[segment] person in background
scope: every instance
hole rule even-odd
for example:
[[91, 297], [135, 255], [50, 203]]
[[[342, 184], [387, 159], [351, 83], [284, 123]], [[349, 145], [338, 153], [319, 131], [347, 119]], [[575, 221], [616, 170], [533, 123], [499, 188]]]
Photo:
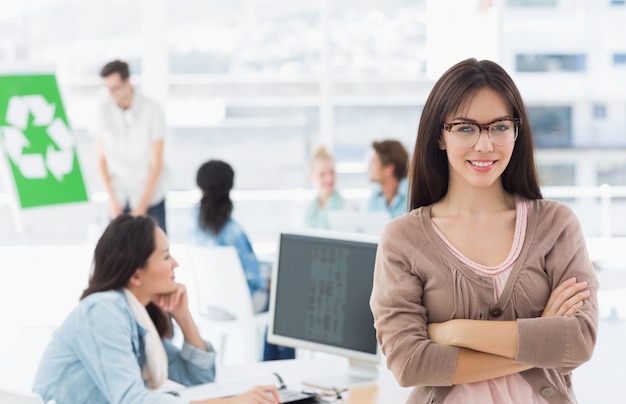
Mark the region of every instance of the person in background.
[[196, 183], [202, 194], [200, 202], [193, 212], [195, 226], [192, 233], [192, 242], [198, 245], [231, 246], [236, 249], [247, 279], [249, 289], [253, 300], [255, 313], [267, 311], [269, 292], [268, 281], [262, 276], [259, 262], [248, 237], [244, 230], [236, 221], [232, 219], [233, 203], [229, 196], [234, 184], [234, 170], [228, 163], [218, 160], [209, 160], [201, 165], [197, 171], [196, 178]]
[[128, 63], [118, 60], [106, 64], [99, 73], [110, 95], [99, 104], [93, 129], [99, 170], [109, 199], [109, 216], [113, 219], [123, 213], [130, 213], [134, 215], [147, 214], [155, 218], [162, 229], [166, 231], [165, 197], [167, 190], [166, 169], [164, 163], [164, 140], [167, 131], [163, 111], [155, 101], [137, 91], [131, 83]]
[[391, 218], [397, 217], [407, 212], [407, 203], [408, 183], [407, 179], [408, 153], [404, 146], [398, 140], [385, 140], [381, 141], [374, 141], [372, 144], [373, 152], [368, 169], [370, 177], [370, 181], [376, 184], [368, 201], [366, 207], [367, 211], [386, 211], [390, 213]]
[[[33, 391], [41, 395], [45, 402], [53, 400], [58, 404], [73, 403], [181, 403], [190, 401], [170, 394], [155, 392], [168, 378], [187, 386], [211, 382], [215, 379], [215, 353], [211, 344], [203, 340], [189, 311], [187, 290], [185, 286], [176, 282], [174, 270], [178, 265], [175, 259], [170, 255], [167, 237], [150, 216], [122, 214], [113, 220], [105, 230], [96, 245], [90, 279], [78, 305], [55, 332], [41, 359], [34, 382]], [[240, 395], [224, 399], [196, 401], [194, 403], [237, 404], [260, 403], [274, 404], [279, 402], [276, 386], [258, 386]], [[173, 334], [173, 318], [185, 338], [181, 349], [170, 341]]]
[[[256, 313], [268, 311], [269, 298], [269, 282], [262, 277], [258, 260], [247, 236], [243, 230], [232, 218], [233, 204], [230, 198], [230, 192], [234, 185], [234, 171], [228, 163], [218, 160], [209, 160], [199, 167], [196, 177], [196, 183], [203, 194], [198, 207], [193, 212], [196, 225], [192, 235], [192, 241], [199, 245], [232, 246], [236, 248], [248, 281], [248, 285], [253, 301], [254, 309]], [[263, 360], [286, 359], [295, 359], [295, 349], [274, 345], [265, 341]]]
[[576, 402], [572, 381], [572, 371], [591, 358], [597, 338], [598, 316], [598, 282], [587, 252], [581, 226], [572, 210], [562, 203], [542, 199], [534, 158], [532, 132], [524, 102], [511, 77], [496, 63], [486, 60], [467, 59], [449, 68], [435, 84], [425, 103], [419, 125], [411, 167], [410, 213], [389, 222], [381, 235], [376, 258], [374, 280], [370, 303], [378, 338], [388, 366], [402, 386], [415, 386], [407, 403], [506, 403], [535, 404]]
[[326, 229], [329, 228], [328, 215], [328, 210], [341, 210], [344, 206], [344, 199], [340, 193], [335, 188], [336, 179], [335, 164], [335, 160], [326, 147], [321, 146], [316, 149], [311, 159], [310, 166], [310, 180], [316, 188], [317, 192], [315, 199], [310, 202], [305, 211], [305, 226], [309, 227]]

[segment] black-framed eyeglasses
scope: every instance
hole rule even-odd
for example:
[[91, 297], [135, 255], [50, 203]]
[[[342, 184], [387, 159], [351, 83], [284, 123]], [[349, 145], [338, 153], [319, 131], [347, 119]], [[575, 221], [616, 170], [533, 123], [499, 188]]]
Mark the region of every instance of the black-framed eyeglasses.
[[462, 148], [469, 148], [474, 146], [477, 142], [482, 130], [486, 130], [490, 139], [494, 144], [501, 145], [507, 145], [513, 143], [516, 139], [518, 135], [518, 129], [522, 122], [521, 118], [510, 118], [508, 119], [501, 119], [485, 124], [481, 124], [473, 122], [463, 122], [443, 123], [442, 128], [450, 133], [452, 143], [455, 147]]

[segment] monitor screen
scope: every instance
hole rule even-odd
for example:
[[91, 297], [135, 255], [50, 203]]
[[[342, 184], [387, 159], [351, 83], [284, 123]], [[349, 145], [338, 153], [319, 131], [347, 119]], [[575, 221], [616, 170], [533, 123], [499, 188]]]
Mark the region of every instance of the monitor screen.
[[277, 260], [272, 272], [272, 287], [270, 305], [271, 319], [268, 341], [281, 345], [319, 351], [343, 356], [356, 360], [378, 363], [380, 358], [369, 300], [372, 288], [374, 267], [377, 245], [377, 236], [317, 230], [303, 230], [298, 232], [284, 233], [280, 235]]

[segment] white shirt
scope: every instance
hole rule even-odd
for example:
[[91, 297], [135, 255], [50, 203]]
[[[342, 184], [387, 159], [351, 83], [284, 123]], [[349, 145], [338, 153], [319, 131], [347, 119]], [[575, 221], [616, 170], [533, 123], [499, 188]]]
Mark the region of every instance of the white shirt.
[[[156, 102], [135, 91], [130, 106], [127, 110], [123, 110], [109, 97], [101, 102], [98, 108], [93, 136], [100, 139], [102, 144], [112, 188], [116, 198], [122, 205], [128, 203], [131, 209], [137, 205], [143, 196], [150, 169], [152, 143], [164, 138], [167, 130], [163, 111]], [[164, 199], [167, 189], [167, 171], [164, 163], [163, 169], [149, 204], [153, 205]]]

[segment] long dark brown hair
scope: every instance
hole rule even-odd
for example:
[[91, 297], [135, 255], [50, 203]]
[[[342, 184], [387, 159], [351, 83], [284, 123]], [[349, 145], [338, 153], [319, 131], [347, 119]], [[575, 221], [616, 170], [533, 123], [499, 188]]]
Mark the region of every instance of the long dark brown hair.
[[520, 195], [528, 199], [542, 199], [537, 172], [534, 160], [534, 143], [526, 109], [519, 91], [511, 78], [502, 67], [491, 61], [471, 58], [458, 63], [447, 70], [435, 84], [425, 103], [419, 125], [410, 171], [410, 209], [432, 204], [440, 200], [448, 191], [449, 176], [447, 155], [445, 150], [439, 150], [439, 141], [442, 134], [442, 125], [448, 116], [456, 112], [480, 90], [484, 88], [490, 88], [499, 93], [508, 105], [513, 118], [521, 118], [521, 123], [510, 162], [501, 176], [503, 187], [507, 192]]
[[[157, 225], [154, 219], [148, 216], [133, 216], [129, 214], [123, 214], [114, 219], [107, 227], [99, 239], [95, 248], [93, 263], [93, 270], [87, 287], [83, 292], [80, 298], [81, 300], [94, 293], [125, 288], [137, 269], [145, 268], [149, 257], [156, 250], [155, 232]], [[172, 336], [172, 325], [170, 317], [150, 301], [146, 308], [161, 337], [168, 338]]]
[[230, 218], [233, 210], [233, 204], [230, 198], [230, 192], [234, 184], [234, 172], [232, 168], [228, 163], [218, 160], [211, 160], [201, 165], [197, 172], [196, 179], [196, 183], [202, 192], [202, 197], [200, 202], [199, 223], [202, 229], [218, 233]]

